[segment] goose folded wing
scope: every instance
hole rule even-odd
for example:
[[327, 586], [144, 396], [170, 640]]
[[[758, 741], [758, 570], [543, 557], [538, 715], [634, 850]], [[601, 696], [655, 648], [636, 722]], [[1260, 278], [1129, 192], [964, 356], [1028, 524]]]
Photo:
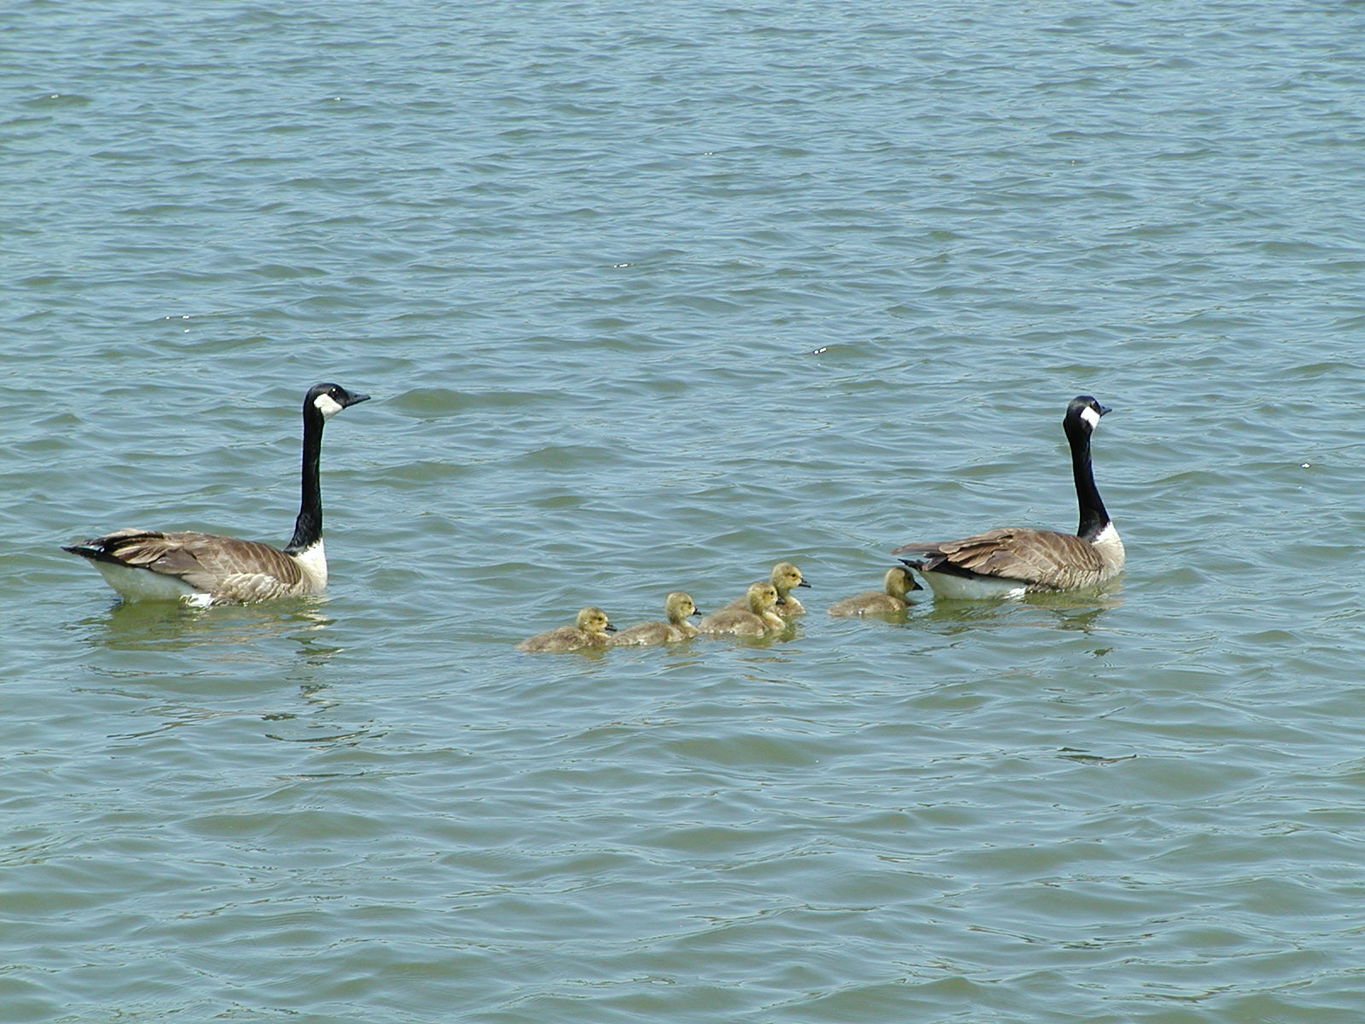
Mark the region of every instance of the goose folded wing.
[[179, 578], [198, 590], [212, 592], [219, 590], [224, 581], [236, 577], [266, 577], [287, 587], [298, 584], [303, 577], [299, 564], [283, 552], [265, 543], [223, 536], [193, 532], [172, 532], [125, 530], [103, 537], [105, 555], [125, 565]]
[[895, 549], [896, 554], [917, 556], [907, 560], [923, 571], [968, 574], [1024, 581], [1033, 586], [1046, 589], [1068, 589], [1084, 579], [1101, 574], [1105, 567], [1091, 543], [1077, 536], [1051, 531], [1015, 528], [1001, 528], [957, 540], [928, 544], [911, 544]]

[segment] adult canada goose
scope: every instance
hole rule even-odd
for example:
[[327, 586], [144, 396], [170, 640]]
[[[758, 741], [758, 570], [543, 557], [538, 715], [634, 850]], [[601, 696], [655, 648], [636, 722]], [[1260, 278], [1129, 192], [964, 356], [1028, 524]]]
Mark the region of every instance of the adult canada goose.
[[610, 624], [607, 614], [599, 608], [589, 605], [579, 610], [574, 626], [563, 626], [526, 639], [517, 645], [517, 650], [529, 652], [569, 652], [593, 648], [605, 648], [611, 638], [607, 635], [616, 629]]
[[328, 576], [322, 534], [322, 513], [319, 474], [319, 460], [324, 423], [341, 410], [370, 398], [331, 383], [318, 383], [309, 389], [302, 404], [303, 428], [300, 508], [291, 542], [282, 550], [264, 543], [199, 532], [165, 532], [127, 528], [63, 548], [89, 560], [125, 601], [180, 600], [203, 606], [218, 603], [242, 603], [324, 592]]
[[858, 616], [866, 614], [878, 614], [897, 613], [906, 610], [909, 603], [907, 597], [908, 592], [923, 589], [906, 566], [894, 566], [885, 573], [883, 591], [869, 591], [838, 601], [828, 609], [828, 614], [835, 616]]
[[[780, 562], [774, 565], [770, 573], [769, 580], [776, 589], [778, 596], [777, 612], [784, 617], [804, 613], [804, 605], [790, 593], [796, 587], [811, 587], [799, 568], [791, 562]], [[725, 608], [745, 610], [749, 607], [749, 594], [746, 594], [729, 602]]]
[[1103, 415], [1111, 411], [1089, 396], [1077, 396], [1070, 402], [1062, 423], [1070, 446], [1073, 475], [1079, 508], [1079, 523], [1076, 535], [1026, 528], [1003, 528], [948, 542], [906, 544], [892, 553], [914, 556], [901, 560], [922, 573], [937, 597], [966, 599], [1017, 596], [1026, 592], [1079, 590], [1098, 586], [1120, 574], [1126, 561], [1121, 539], [1110, 519], [1096, 487], [1091, 464], [1091, 436]]
[[787, 626], [786, 621], [774, 611], [778, 598], [778, 591], [771, 582], [759, 581], [750, 585], [746, 594], [747, 608], [725, 607], [704, 617], [699, 624], [699, 632], [714, 635], [728, 634], [750, 636], [761, 636], [784, 630]]
[[680, 590], [667, 594], [664, 605], [666, 621], [652, 621], [641, 623], [618, 632], [610, 639], [611, 646], [652, 645], [684, 641], [697, 635], [699, 629], [688, 620], [689, 616], [700, 614], [691, 596]]

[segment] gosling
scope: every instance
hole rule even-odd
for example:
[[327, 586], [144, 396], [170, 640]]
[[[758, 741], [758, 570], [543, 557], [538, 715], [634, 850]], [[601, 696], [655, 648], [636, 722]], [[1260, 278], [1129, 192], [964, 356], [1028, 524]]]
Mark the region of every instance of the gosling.
[[[778, 562], [771, 570], [769, 580], [776, 590], [779, 599], [776, 611], [785, 617], [804, 613], [805, 609], [801, 602], [790, 593], [794, 588], [811, 586], [797, 566], [790, 562]], [[735, 599], [725, 606], [728, 609], [746, 610], [750, 606], [747, 592], [745, 596]]]
[[616, 627], [610, 624], [607, 614], [598, 607], [588, 606], [578, 612], [575, 625], [560, 627], [526, 639], [517, 645], [517, 650], [529, 652], [568, 652], [607, 647], [610, 641], [609, 634], [616, 631]]
[[700, 613], [691, 596], [684, 592], [674, 590], [665, 597], [664, 608], [667, 621], [648, 621], [630, 627], [617, 633], [610, 641], [610, 646], [655, 645], [685, 641], [697, 635], [699, 629], [688, 621], [689, 617]]
[[702, 618], [699, 628], [700, 632], [712, 635], [762, 636], [785, 630], [787, 623], [774, 610], [778, 600], [778, 591], [771, 582], [759, 581], [750, 585], [746, 594], [747, 608], [736, 608], [726, 607]]
[[838, 601], [828, 609], [828, 614], [835, 616], [859, 616], [867, 614], [892, 614], [905, 611], [909, 605], [907, 596], [910, 591], [924, 590], [906, 567], [896, 566], [886, 571], [883, 591], [869, 591]]

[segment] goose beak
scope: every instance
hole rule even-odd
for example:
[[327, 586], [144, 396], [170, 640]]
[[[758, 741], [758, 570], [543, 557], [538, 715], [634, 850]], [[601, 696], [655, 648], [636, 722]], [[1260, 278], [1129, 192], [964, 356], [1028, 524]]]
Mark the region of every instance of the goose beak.
[[1106, 415], [1113, 410], [1109, 407], [1101, 405], [1099, 407], [1099, 412], [1101, 416]]
[[343, 408], [369, 400], [371, 396], [366, 394], [355, 393], [351, 392], [348, 399], [344, 404]]

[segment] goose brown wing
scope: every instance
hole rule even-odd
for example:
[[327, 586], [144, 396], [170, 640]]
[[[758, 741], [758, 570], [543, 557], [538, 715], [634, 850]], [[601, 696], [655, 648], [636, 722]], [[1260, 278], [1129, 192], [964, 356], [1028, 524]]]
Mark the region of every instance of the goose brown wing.
[[909, 544], [896, 549], [893, 553], [919, 556], [907, 560], [923, 571], [979, 575], [1021, 581], [1042, 589], [1069, 589], [1099, 580], [1105, 574], [1105, 566], [1091, 543], [1077, 536], [1051, 531], [1017, 528], [1001, 528], [957, 540], [928, 544]]
[[179, 578], [196, 589], [209, 593], [218, 593], [224, 581], [234, 577], [268, 577], [286, 588], [297, 586], [303, 577], [297, 562], [282, 551], [264, 543], [217, 535], [189, 531], [169, 532], [125, 529], [88, 542], [83, 547], [98, 550], [97, 559]]

